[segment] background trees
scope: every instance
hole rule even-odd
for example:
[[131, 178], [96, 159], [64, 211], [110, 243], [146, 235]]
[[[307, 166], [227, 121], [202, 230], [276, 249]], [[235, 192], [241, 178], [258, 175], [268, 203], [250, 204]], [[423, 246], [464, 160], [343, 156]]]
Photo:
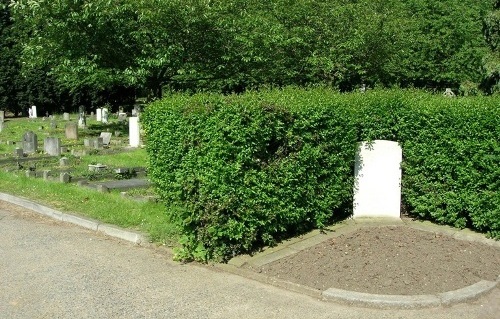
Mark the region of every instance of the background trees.
[[449, 87], [467, 94], [479, 92], [478, 88], [489, 94], [498, 86], [499, 63], [498, 52], [498, 1], [446, 0], [437, 2], [430, 0], [299, 0], [248, 1], [242, 0], [223, 1], [197, 0], [62, 0], [58, 1], [36, 0], [1, 0], [0, 78], [1, 108], [30, 103], [46, 104], [47, 110], [77, 108], [79, 104], [94, 107], [107, 103], [117, 106], [133, 100], [138, 95], [159, 98], [164, 91], [173, 90], [238, 92], [250, 88], [273, 85], [329, 85], [341, 90], [351, 90], [365, 84], [372, 86], [422, 87], [437, 90]]

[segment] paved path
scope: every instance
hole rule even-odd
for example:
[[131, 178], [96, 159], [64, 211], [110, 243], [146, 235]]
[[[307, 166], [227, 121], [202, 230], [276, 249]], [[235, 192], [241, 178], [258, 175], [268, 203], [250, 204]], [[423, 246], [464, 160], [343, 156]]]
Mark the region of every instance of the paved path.
[[382, 310], [351, 307], [323, 301], [207, 267], [173, 262], [167, 252], [163, 250], [136, 246], [75, 226], [51, 220], [15, 206], [0, 201], [0, 319], [51, 318], [260, 318], [436, 318], [440, 319], [449, 318], [497, 318], [500, 311], [500, 292], [499, 288], [478, 301], [446, 308], [436, 308], [416, 310]]

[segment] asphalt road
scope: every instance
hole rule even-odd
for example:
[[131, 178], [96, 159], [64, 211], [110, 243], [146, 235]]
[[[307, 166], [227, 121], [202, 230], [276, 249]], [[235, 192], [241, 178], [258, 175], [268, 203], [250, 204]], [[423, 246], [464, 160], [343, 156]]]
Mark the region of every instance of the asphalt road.
[[500, 289], [496, 288], [493, 292], [477, 301], [448, 307], [414, 310], [383, 310], [353, 307], [327, 302], [207, 267], [173, 262], [167, 251], [161, 249], [140, 247], [75, 226], [51, 220], [15, 206], [0, 201], [0, 319], [41, 318], [237, 318], [413, 318], [461, 319], [474, 318], [495, 319], [500, 317]]

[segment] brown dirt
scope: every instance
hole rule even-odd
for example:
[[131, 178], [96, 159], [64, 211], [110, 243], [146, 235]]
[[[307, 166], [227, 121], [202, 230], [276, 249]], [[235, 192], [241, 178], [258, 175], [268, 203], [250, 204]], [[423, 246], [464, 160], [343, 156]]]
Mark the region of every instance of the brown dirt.
[[290, 256], [260, 267], [257, 271], [275, 277], [321, 290], [336, 288], [361, 292], [398, 295], [431, 294], [459, 289], [482, 280], [495, 281], [500, 273], [500, 248], [479, 243], [454, 239], [446, 235], [417, 230], [404, 226], [385, 226], [383, 227], [365, 227], [348, 234], [334, 238]]

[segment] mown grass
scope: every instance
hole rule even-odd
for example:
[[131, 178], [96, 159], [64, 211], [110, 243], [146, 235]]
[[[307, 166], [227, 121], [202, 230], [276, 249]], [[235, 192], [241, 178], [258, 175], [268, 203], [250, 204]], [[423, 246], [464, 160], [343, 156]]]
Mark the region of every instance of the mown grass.
[[173, 245], [177, 240], [177, 233], [175, 228], [169, 220], [166, 211], [166, 207], [162, 204], [148, 201], [140, 202], [125, 198], [116, 193], [100, 193], [94, 190], [80, 187], [73, 184], [65, 184], [24, 177], [21, 172], [12, 173], [0, 172], [0, 191], [29, 199], [61, 211], [91, 218], [118, 226], [148, 233], [152, 242], [169, 245]]
[[[54, 181], [48, 181], [26, 177], [23, 169], [10, 172], [0, 171], [0, 191], [29, 199], [61, 211], [95, 219], [99, 221], [142, 232], [149, 234], [151, 241], [171, 246], [178, 241], [177, 231], [169, 220], [167, 212], [168, 208], [164, 204], [147, 201], [137, 201], [120, 195], [119, 192], [101, 193], [89, 188], [80, 187], [74, 184], [64, 184]], [[85, 136], [98, 136], [100, 132], [107, 130], [112, 131], [122, 128], [124, 124], [112, 123], [105, 127], [100, 123], [91, 120], [87, 121], [88, 128], [84, 130], [79, 130], [80, 141], [69, 141], [65, 139], [64, 122], [59, 120], [58, 129], [50, 129], [50, 121], [39, 118], [31, 121], [26, 118], [9, 118], [5, 128], [0, 134], [0, 138], [3, 142], [0, 146], [0, 153], [5, 153], [5, 158], [11, 156], [16, 145], [5, 145], [6, 141], [20, 141], [24, 132], [31, 130], [38, 134], [39, 146], [45, 135], [56, 136], [62, 139], [63, 144], [82, 144], [81, 139]], [[100, 163], [113, 167], [144, 167], [148, 161], [147, 154], [144, 149], [136, 149], [123, 152], [110, 154], [94, 154], [78, 157], [69, 156], [71, 168], [77, 171], [88, 171], [87, 164]], [[38, 168], [49, 169], [53, 166], [57, 168], [59, 159], [36, 162]], [[39, 130], [40, 126], [44, 126], [44, 130]], [[72, 119], [77, 116], [73, 114]]]

